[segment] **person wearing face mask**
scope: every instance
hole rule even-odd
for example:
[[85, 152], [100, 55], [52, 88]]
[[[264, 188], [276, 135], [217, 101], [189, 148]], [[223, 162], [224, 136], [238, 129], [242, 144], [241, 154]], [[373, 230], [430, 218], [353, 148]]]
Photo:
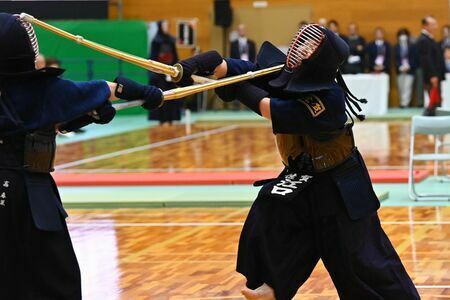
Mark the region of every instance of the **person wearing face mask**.
[[415, 45], [411, 42], [410, 37], [410, 33], [408, 29], [402, 27], [397, 34], [398, 42], [395, 48], [396, 65], [397, 73], [397, 81], [400, 99], [400, 107], [403, 108], [408, 107], [410, 104], [412, 96], [412, 92], [414, 80], [414, 75], [416, 71], [418, 63], [417, 51]]
[[368, 61], [367, 60], [367, 65], [369, 69], [369, 72], [376, 73], [389, 73], [390, 69], [391, 46], [384, 38], [384, 31], [381, 27], [377, 27], [374, 32], [375, 40], [368, 44], [366, 49]]

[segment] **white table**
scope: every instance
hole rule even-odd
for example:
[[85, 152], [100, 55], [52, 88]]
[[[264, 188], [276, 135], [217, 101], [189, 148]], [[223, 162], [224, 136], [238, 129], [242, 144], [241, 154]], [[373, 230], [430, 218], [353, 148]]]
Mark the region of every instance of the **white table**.
[[389, 102], [388, 100], [389, 96], [389, 75], [382, 73], [384, 74], [347, 74], [343, 76], [346, 83], [351, 92], [358, 98], [366, 98], [369, 102], [366, 104], [362, 104], [361, 107], [363, 109], [362, 113], [366, 115], [382, 115], [387, 114]]
[[450, 110], [450, 75], [448, 72], [446, 75], [446, 80], [441, 83], [441, 88], [442, 100], [442, 104], [441, 106], [443, 109]]

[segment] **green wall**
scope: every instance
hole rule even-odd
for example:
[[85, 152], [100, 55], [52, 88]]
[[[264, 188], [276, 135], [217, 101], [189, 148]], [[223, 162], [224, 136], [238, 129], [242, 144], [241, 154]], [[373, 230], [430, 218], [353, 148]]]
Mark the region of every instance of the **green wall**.
[[[88, 61], [92, 61], [93, 67], [92, 79], [103, 79], [111, 81], [119, 74], [119, 61], [106, 55], [77, 44], [48, 31], [35, 26], [36, 33], [39, 41], [40, 51], [45, 57], [54, 57], [62, 61], [62, 68], [65, 68], [64, 78], [79, 81], [88, 80]], [[129, 53], [145, 58], [148, 57], [147, 48], [147, 30], [146, 23], [142, 21], [54, 21], [49, 23], [59, 28], [76, 35], [81, 35], [86, 39], [92, 41]], [[123, 75], [143, 83], [147, 83], [148, 79], [147, 71], [123, 61], [122, 65]], [[142, 113], [145, 111], [139, 107], [135, 109], [130, 109], [120, 112], [122, 114], [131, 114]]]

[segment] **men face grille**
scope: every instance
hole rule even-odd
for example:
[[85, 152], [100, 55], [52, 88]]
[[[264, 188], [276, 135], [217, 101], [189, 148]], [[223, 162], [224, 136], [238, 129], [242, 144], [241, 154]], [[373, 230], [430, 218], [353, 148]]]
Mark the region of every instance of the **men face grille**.
[[286, 66], [291, 69], [297, 68], [301, 65], [302, 61], [311, 57], [318, 49], [322, 43], [325, 38], [325, 35], [317, 24], [308, 24], [301, 27], [294, 37], [291, 43], [288, 51], [287, 56]]
[[19, 15], [15, 14], [17, 15], [14, 15], [21, 24], [26, 31], [28, 36], [33, 50], [35, 55], [35, 60], [39, 54], [39, 46], [36, 34], [33, 27], [31, 23], [21, 20]]

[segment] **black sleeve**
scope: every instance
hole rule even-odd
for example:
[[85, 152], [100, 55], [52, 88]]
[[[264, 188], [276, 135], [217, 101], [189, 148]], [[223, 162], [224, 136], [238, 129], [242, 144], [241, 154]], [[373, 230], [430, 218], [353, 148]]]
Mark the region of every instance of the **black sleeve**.
[[366, 49], [367, 57], [366, 64], [369, 70], [369, 72], [372, 72], [374, 69], [374, 62], [375, 58], [373, 56], [372, 47], [372, 43], [368, 44], [368, 45]]
[[384, 62], [385, 72], [389, 74], [390, 72], [391, 60], [392, 56], [391, 52], [391, 48], [390, 44], [386, 42], [386, 56]]
[[328, 132], [340, 129], [344, 126], [347, 119], [345, 112], [345, 102], [339, 93], [330, 92], [320, 97], [316, 95], [307, 96], [299, 100], [288, 100], [276, 98], [271, 98], [270, 105], [273, 131], [276, 135], [278, 133], [287, 134], [311, 134]]
[[255, 42], [254, 42], [250, 40], [249, 41], [249, 60], [254, 63], [255, 63], [256, 59], [256, 47]]
[[432, 57], [431, 49], [431, 45], [428, 41], [424, 39], [420, 39], [418, 42], [419, 62], [419, 63], [423, 70], [425, 80], [429, 80], [431, 77], [435, 76], [439, 76], [439, 74], [433, 62]]
[[415, 71], [418, 68], [419, 64], [418, 53], [417, 49], [417, 45], [413, 44], [411, 44], [410, 47], [410, 52], [409, 54], [411, 71]]
[[236, 41], [232, 41], [234, 42], [231, 42], [230, 47], [230, 58], [240, 59], [240, 58], [238, 47], [239, 49], [238, 44]]

